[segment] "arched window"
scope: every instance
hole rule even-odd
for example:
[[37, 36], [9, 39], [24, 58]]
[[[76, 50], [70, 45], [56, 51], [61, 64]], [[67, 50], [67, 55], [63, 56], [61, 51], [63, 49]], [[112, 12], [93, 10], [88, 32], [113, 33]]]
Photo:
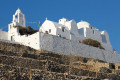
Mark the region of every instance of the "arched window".
[[45, 31], [46, 34], [48, 34], [48, 31]]

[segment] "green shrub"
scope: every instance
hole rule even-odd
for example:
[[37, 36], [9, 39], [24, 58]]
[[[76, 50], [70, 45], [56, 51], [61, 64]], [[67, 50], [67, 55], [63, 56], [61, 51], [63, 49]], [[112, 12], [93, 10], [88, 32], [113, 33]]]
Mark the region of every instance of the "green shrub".
[[35, 30], [29, 26], [27, 27], [17, 26], [13, 26], [16, 28], [17, 27], [19, 30], [20, 35], [30, 35], [35, 33], [39, 31], [37, 30]]
[[89, 39], [91, 38], [83, 40], [83, 43], [87, 45], [94, 46], [92, 47], [97, 47], [101, 49], [105, 49], [101, 46], [100, 42], [96, 41], [98, 40]]

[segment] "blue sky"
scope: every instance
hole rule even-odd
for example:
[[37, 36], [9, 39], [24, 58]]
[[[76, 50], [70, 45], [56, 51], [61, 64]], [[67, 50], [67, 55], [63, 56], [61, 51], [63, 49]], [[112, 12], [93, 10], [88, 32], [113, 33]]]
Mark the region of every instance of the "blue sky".
[[[81, 21], [82, 20], [87, 21], [92, 25], [97, 28], [101, 30], [106, 30], [109, 34], [111, 43], [114, 49], [116, 49], [120, 54], [120, 46], [119, 48], [120, 36], [120, 0], [0, 0], [0, 28], [7, 26], [12, 20], [12, 15], [15, 13], [16, 9], [20, 8], [25, 15], [26, 19], [26, 22], [44, 22], [44, 21], [46, 17], [50, 20], [57, 22], [58, 22], [59, 19], [64, 17], [70, 20], [73, 19], [77, 22]], [[38, 24], [33, 24], [27, 23], [27, 25], [31, 25], [31, 26], [36, 29], [40, 28], [36, 25]], [[7, 31], [7, 28], [4, 28], [5, 31]]]

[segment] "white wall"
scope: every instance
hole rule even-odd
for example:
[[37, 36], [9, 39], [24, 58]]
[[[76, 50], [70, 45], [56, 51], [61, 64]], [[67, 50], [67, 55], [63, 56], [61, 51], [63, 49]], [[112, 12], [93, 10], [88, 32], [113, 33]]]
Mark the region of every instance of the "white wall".
[[[70, 39], [70, 31], [67, 29], [69, 28], [61, 24], [58, 24], [58, 23], [47, 20], [45, 20], [45, 21], [40, 28], [40, 30], [38, 31], [45, 33], [45, 31], [48, 31], [48, 35], [49, 34], [51, 34], [57, 36], [59, 35], [57, 34], [62, 35], [60, 36], [67, 38], [65, 39]], [[63, 26], [64, 28], [64, 33], [62, 30]], [[50, 29], [51, 31], [50, 33], [49, 31]]]
[[4, 40], [8, 40], [8, 32], [2, 31], [0, 28], [0, 39]]
[[[82, 21], [78, 23], [77, 22], [78, 30], [79, 34], [83, 35], [85, 38], [89, 38], [99, 41], [101, 44], [106, 50], [113, 51], [112, 47], [109, 40], [109, 36], [107, 32], [106, 31], [102, 31], [102, 32], [95, 28], [91, 26], [88, 22]], [[103, 40], [104, 37], [106, 40], [106, 42], [104, 41]]]
[[87, 28], [86, 29], [86, 38], [90, 38], [96, 40], [100, 42], [102, 42], [101, 36], [101, 32], [93, 27], [92, 26], [92, 30], [91, 27]]
[[[70, 20], [72, 21], [67, 21], [65, 24], [65, 26], [67, 26], [70, 32], [70, 34], [75, 35], [73, 36], [79, 37], [78, 29], [77, 24], [74, 20]], [[71, 40], [72, 40], [72, 39], [71, 38]]]
[[[52, 24], [54, 23], [48, 20], [45, 20], [41, 27], [40, 26], [40, 30], [38, 31], [45, 33], [47, 30], [49, 34], [55, 35], [56, 35], [56, 28], [54, 24]], [[49, 29], [51, 29], [51, 32], [49, 33]]]
[[40, 49], [40, 45], [39, 41], [40, 43], [39, 38], [40, 40], [39, 36], [39, 32], [37, 32], [31, 35], [26, 36], [28, 35], [20, 35], [14, 36], [14, 41], [19, 43], [30, 47], [36, 49]]
[[85, 57], [89, 57], [98, 59], [109, 62], [116, 63], [120, 62], [120, 55], [116, 53], [106, 50], [104, 50], [97, 48], [86, 45], [83, 44], [78, 42], [65, 39], [55, 36], [50, 35], [48, 34], [40, 33], [40, 49], [51, 51], [59, 53], [68, 54], [79, 55]]
[[[60, 28], [57, 28], [57, 30], [56, 34], [58, 34], [62, 36], [60, 37], [65, 37], [66, 39], [70, 39], [70, 32], [67, 28], [66, 30], [66, 26], [63, 33], [62, 28], [63, 27], [65, 26], [61, 26]], [[56, 35], [56, 36], [57, 36], [58, 35]]]

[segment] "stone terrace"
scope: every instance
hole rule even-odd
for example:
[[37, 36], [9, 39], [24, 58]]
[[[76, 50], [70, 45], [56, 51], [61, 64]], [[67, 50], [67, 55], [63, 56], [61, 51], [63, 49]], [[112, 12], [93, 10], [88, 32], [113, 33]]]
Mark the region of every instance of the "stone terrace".
[[120, 80], [120, 64], [118, 64], [108, 63], [100, 60], [78, 56], [70, 55], [65, 55], [48, 51], [42, 50], [35, 50], [29, 47], [24, 46], [22, 45], [9, 43], [0, 41], [0, 80]]

